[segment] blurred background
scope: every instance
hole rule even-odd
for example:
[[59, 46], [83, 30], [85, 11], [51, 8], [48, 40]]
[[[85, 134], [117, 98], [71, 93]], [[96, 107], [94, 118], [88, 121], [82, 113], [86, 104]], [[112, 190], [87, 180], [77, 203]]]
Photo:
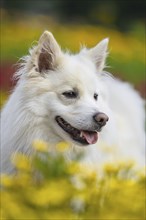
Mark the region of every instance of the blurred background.
[[145, 51], [145, 11], [146, 1], [142, 0], [70, 0], [1, 0], [1, 62], [0, 66], [1, 74], [0, 85], [1, 87], [2, 101], [16, 82], [12, 81], [12, 76], [16, 69], [16, 65], [14, 65], [19, 59], [19, 58], [28, 53], [28, 49], [38, 40], [43, 31], [47, 29], [52, 32], [63, 49], [67, 48], [73, 52], [77, 52], [81, 44], [84, 44], [88, 47], [96, 46], [97, 42], [109, 36], [110, 40], [109, 48], [110, 54], [107, 61], [107, 65], [110, 66], [107, 70], [116, 76], [133, 84], [136, 89], [138, 89], [142, 96], [145, 97], [145, 59], [144, 55]]

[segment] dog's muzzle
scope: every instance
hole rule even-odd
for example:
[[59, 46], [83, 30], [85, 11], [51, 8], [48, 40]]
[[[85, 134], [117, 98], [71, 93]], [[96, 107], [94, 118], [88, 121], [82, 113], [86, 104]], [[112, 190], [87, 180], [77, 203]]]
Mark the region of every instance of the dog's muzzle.
[[91, 130], [78, 129], [74, 127], [69, 123], [61, 117], [57, 115], [55, 119], [57, 123], [73, 140], [83, 145], [94, 144], [97, 142], [98, 138], [98, 132], [100, 132], [102, 127], [104, 126], [109, 119], [107, 115], [103, 113], [99, 112], [93, 116], [94, 122], [96, 122], [95, 127], [97, 127]]
[[62, 117], [58, 116], [57, 115], [55, 119], [58, 124], [71, 138], [72, 139], [77, 142], [81, 144], [81, 145], [85, 145], [92, 144], [96, 143], [98, 139], [98, 132], [95, 130], [82, 130], [82, 129], [80, 130], [74, 127], [66, 121], [65, 121]]

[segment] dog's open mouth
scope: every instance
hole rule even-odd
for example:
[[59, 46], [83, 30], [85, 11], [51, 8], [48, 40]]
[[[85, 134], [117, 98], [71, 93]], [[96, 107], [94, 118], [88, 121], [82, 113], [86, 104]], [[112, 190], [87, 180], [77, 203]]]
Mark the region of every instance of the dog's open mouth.
[[69, 134], [72, 139], [84, 145], [94, 144], [96, 143], [98, 139], [98, 135], [97, 131], [80, 130], [72, 126], [62, 118], [60, 116], [56, 116], [56, 118], [55, 118], [58, 124], [63, 130]]

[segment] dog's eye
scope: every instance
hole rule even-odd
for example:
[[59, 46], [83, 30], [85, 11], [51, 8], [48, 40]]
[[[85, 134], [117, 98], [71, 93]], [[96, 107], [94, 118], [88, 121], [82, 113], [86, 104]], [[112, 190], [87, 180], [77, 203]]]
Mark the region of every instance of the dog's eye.
[[94, 99], [97, 100], [98, 98], [98, 94], [96, 92], [94, 95]]
[[63, 95], [67, 98], [77, 98], [78, 94], [77, 92], [73, 91], [67, 91], [61, 94]]

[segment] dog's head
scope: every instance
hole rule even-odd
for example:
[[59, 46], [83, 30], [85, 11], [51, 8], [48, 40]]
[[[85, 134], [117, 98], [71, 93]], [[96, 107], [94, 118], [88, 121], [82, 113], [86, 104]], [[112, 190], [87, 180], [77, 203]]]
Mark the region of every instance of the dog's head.
[[107, 105], [106, 104], [106, 90], [104, 87], [102, 75], [102, 71], [104, 67], [107, 54], [107, 50], [108, 38], [102, 41], [95, 47], [89, 50], [85, 48], [82, 49], [79, 54], [72, 55], [68, 53], [63, 53], [60, 47], [50, 32], [45, 31], [41, 37], [36, 47], [30, 52], [30, 56], [27, 57], [24, 69], [27, 74], [22, 76], [25, 92], [26, 102], [27, 108], [37, 116], [44, 118], [44, 121], [52, 130], [60, 139], [82, 145], [94, 144], [98, 139], [98, 134], [105, 125], [108, 120], [108, 116], [106, 114]]

